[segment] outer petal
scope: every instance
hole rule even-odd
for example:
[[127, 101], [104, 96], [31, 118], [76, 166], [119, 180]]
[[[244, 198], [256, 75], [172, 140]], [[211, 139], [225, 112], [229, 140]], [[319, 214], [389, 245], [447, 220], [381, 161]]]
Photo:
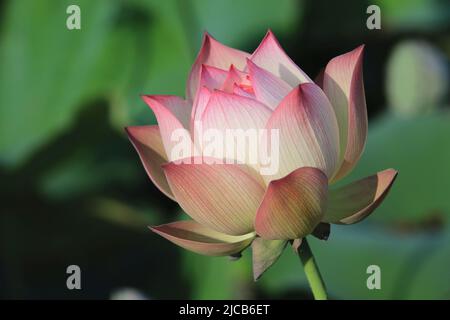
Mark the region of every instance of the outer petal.
[[224, 82], [228, 75], [228, 71], [206, 65], [202, 65], [201, 67], [200, 76], [200, 88], [204, 86], [211, 90], [221, 88]]
[[259, 279], [265, 271], [273, 265], [278, 259], [286, 247], [287, 241], [283, 240], [266, 240], [262, 238], [258, 237], [253, 240], [252, 245], [253, 274], [255, 281]]
[[179, 221], [154, 227], [150, 227], [151, 230], [177, 245], [185, 249], [201, 254], [212, 256], [224, 256], [238, 253], [247, 247], [252, 241], [254, 237], [254, 234], [250, 234], [239, 236], [232, 236], [220, 233], [205, 227], [194, 221]]
[[158, 126], [133, 126], [125, 128], [125, 129], [131, 142], [138, 153], [142, 163], [148, 175], [154, 184], [166, 195], [173, 200], [175, 199], [171, 191], [161, 165], [167, 162], [167, 158], [161, 138]]
[[326, 222], [341, 224], [352, 224], [361, 221], [373, 212], [381, 203], [389, 191], [397, 175], [397, 171], [391, 169], [387, 169], [376, 174], [362, 179], [335, 190], [330, 190], [328, 208], [324, 218]]
[[[156, 96], [146, 95], [141, 97], [149, 106], [155, 114], [159, 127], [162, 140], [168, 159], [172, 161], [176, 160], [172, 154], [172, 150], [180, 141], [173, 139], [174, 132], [183, 133], [185, 137], [190, 139], [188, 130], [190, 125], [191, 109], [186, 101], [176, 96]], [[192, 155], [192, 151], [191, 154], [183, 155], [186, 157]]]
[[268, 106], [272, 109], [275, 109], [279, 103], [292, 89], [292, 87], [280, 78], [277, 77], [264, 69], [259, 67], [249, 59], [247, 63], [251, 79], [254, 92], [257, 100], [262, 102]]
[[212, 66], [224, 70], [228, 70], [231, 64], [234, 64], [237, 68], [242, 69], [245, 67], [246, 59], [249, 55], [248, 53], [235, 49], [229, 47], [222, 44], [216, 40], [207, 33], [204, 34], [204, 35], [201, 49], [192, 68], [188, 78], [187, 93], [188, 100], [193, 100], [199, 87], [199, 81], [201, 65], [204, 64]]
[[286, 82], [293, 87], [297, 86], [298, 84], [312, 81], [289, 57], [282, 48], [273, 33], [269, 30], [259, 46], [252, 55], [250, 59], [259, 66], [265, 69]]
[[253, 221], [259, 204], [264, 192], [264, 187], [256, 178], [249, 174], [250, 169], [242, 165], [222, 164], [207, 164], [199, 158], [193, 158], [192, 164], [184, 163], [178, 164], [170, 163], [163, 166], [171, 189], [176, 199], [185, 212], [198, 222], [205, 226], [220, 232], [232, 235], [242, 235], [253, 231]]
[[[253, 99], [226, 93], [219, 91], [215, 91], [212, 95], [202, 117], [203, 132], [205, 132], [210, 129], [216, 130], [226, 139], [224, 147], [222, 150], [224, 154], [208, 154], [205, 147], [201, 148], [206, 156], [213, 156], [221, 158], [236, 159], [241, 163], [247, 163], [257, 167], [259, 162], [259, 152], [258, 148], [259, 140], [259, 133], [258, 129], [263, 129], [272, 112], [267, 106]], [[236, 135], [230, 135], [230, 129], [240, 130], [232, 132]], [[243, 148], [238, 147], [240, 141], [244, 142]]]
[[326, 175], [318, 169], [314, 168], [304, 167], [296, 170], [282, 179], [271, 181], [258, 210], [255, 222], [255, 228], [258, 235], [265, 239], [277, 239], [286, 240], [302, 238], [311, 233], [321, 220], [324, 214], [327, 201], [327, 195], [328, 181]]
[[307, 166], [316, 167], [326, 173], [328, 177], [332, 176], [338, 162], [339, 152], [338, 129], [336, 119], [332, 108], [326, 96], [318, 86], [312, 83], [305, 83], [293, 89], [282, 101], [273, 113], [266, 126], [269, 130], [278, 129], [280, 137], [279, 154], [280, 164], [280, 168], [277, 174], [272, 177], [267, 176], [267, 179], [277, 179], [284, 176], [297, 168]]
[[363, 151], [367, 135], [368, 122], [363, 80], [362, 64], [363, 52], [364, 46], [361, 46], [350, 52], [334, 58], [327, 65], [324, 73], [323, 82], [323, 88], [335, 110], [339, 125], [340, 133], [341, 164], [333, 180], [337, 180], [343, 177], [351, 171], [359, 159]]

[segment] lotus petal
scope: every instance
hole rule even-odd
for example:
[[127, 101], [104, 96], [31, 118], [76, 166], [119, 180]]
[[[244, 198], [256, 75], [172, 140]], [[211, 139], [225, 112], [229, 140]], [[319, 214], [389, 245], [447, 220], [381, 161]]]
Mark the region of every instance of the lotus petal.
[[210, 154], [212, 150], [208, 152], [204, 145], [202, 149], [204, 155], [211, 157], [234, 159], [241, 163], [247, 163], [252, 165], [257, 168], [259, 161], [259, 129], [263, 129], [272, 112], [267, 106], [253, 99], [226, 93], [222, 91], [215, 91], [212, 95], [204, 112], [202, 118], [203, 131], [214, 130], [219, 133], [223, 137], [225, 141], [222, 148], [215, 148], [223, 154]]
[[143, 165], [147, 173], [151, 180], [165, 195], [174, 200], [174, 197], [171, 191], [161, 165], [168, 162], [160, 134], [159, 127], [155, 125], [153, 126], [132, 126], [125, 128], [126, 131], [130, 140], [138, 154]]
[[194, 152], [193, 147], [191, 146], [188, 153], [177, 156], [174, 152], [173, 148], [178, 145], [182, 138], [188, 141], [190, 140], [189, 128], [190, 124], [191, 110], [186, 101], [176, 96], [157, 96], [145, 95], [141, 97], [147, 103], [154, 113], [156, 117], [162, 140], [167, 156], [170, 161], [174, 161], [180, 158], [190, 157]]
[[280, 240], [288, 240], [302, 238], [311, 233], [319, 223], [323, 217], [326, 208], [328, 181], [326, 175], [317, 168], [303, 167], [294, 171], [282, 179], [274, 180], [270, 182], [260, 206], [258, 209], [255, 221], [255, 229], [258, 235], [265, 239]]
[[342, 187], [329, 191], [328, 208], [324, 218], [325, 222], [340, 224], [352, 224], [361, 221], [373, 212], [381, 203], [389, 191], [397, 175], [397, 171], [392, 169], [387, 169], [376, 174], [354, 182]]
[[228, 75], [228, 71], [206, 65], [202, 65], [201, 67], [200, 76], [200, 83], [199, 87], [202, 88], [202, 87], [206, 87], [211, 90], [221, 88], [224, 82]]
[[292, 89], [292, 87], [281, 79], [262, 68], [258, 66], [249, 59], [247, 63], [254, 93], [257, 100], [262, 102], [271, 108], [272, 110], [276, 108], [280, 102]]
[[256, 99], [254, 92], [250, 92], [245, 90], [241, 87], [236, 84], [233, 85], [233, 90], [232, 92], [233, 94], [249, 98], [254, 99]]
[[283, 240], [266, 240], [262, 238], [258, 237], [253, 240], [252, 245], [252, 249], [253, 271], [254, 280], [257, 281], [263, 274], [269, 268], [276, 262], [286, 247], [287, 241]]
[[246, 73], [239, 70], [233, 65], [231, 65], [229, 69], [228, 74], [222, 85], [221, 90], [222, 90], [228, 93], [232, 93], [233, 91], [234, 85], [236, 85], [240, 87], [245, 91], [252, 93], [251, 83], [249, 79], [249, 75]]
[[271, 177], [266, 175], [264, 179], [278, 179], [298, 168], [308, 166], [317, 168], [323, 171], [330, 178], [334, 172], [339, 160], [339, 142], [337, 122], [332, 108], [327, 98], [321, 89], [316, 85], [312, 83], [305, 83], [293, 89], [281, 102], [272, 114], [266, 126], [268, 130], [279, 129], [280, 141], [279, 149], [280, 169], [277, 174]]
[[235, 49], [229, 47], [220, 43], [207, 33], [205, 33], [203, 39], [202, 46], [194, 64], [193, 65], [189, 75], [186, 95], [191, 102], [193, 100], [199, 87], [199, 82], [201, 65], [203, 64], [225, 70], [228, 70], [232, 64], [241, 69], [245, 68], [246, 58], [250, 56], [248, 53]]
[[200, 254], [212, 256], [224, 256], [238, 253], [247, 247], [252, 241], [254, 237], [252, 233], [240, 236], [234, 236], [226, 235], [205, 227], [194, 221], [180, 221], [153, 227], [150, 227], [151, 230], [177, 245], [183, 248]]
[[341, 179], [351, 171], [359, 159], [363, 151], [367, 136], [368, 125], [367, 112], [364, 89], [362, 66], [363, 52], [364, 46], [360, 46], [351, 52], [341, 55], [332, 59], [326, 66], [323, 78], [323, 88], [331, 103], [334, 108], [339, 125], [340, 137], [340, 167], [334, 175], [333, 182]]
[[287, 83], [292, 87], [294, 87], [302, 83], [309, 82], [313, 82], [289, 57], [282, 48], [272, 31], [269, 30], [257, 49], [255, 50], [250, 59], [259, 66], [267, 70]]
[[[249, 172], [252, 170], [243, 165], [221, 163], [222, 159], [215, 159], [193, 158], [190, 165], [186, 159], [179, 164], [170, 163], [163, 166], [171, 189], [177, 201], [186, 213], [198, 222], [207, 227], [229, 235], [243, 235], [252, 231], [255, 214], [264, 193], [264, 185]], [[217, 160], [215, 164], [210, 160]]]

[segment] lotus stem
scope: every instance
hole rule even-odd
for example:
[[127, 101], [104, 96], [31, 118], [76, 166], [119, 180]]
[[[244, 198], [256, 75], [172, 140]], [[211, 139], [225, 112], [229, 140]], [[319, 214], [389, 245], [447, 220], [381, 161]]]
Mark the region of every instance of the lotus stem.
[[[313, 254], [309, 245], [306, 238], [304, 238], [301, 243], [299, 247], [297, 245], [296, 251], [303, 265], [306, 276], [311, 289], [315, 300], [327, 300], [327, 294], [325, 284], [321, 275], [317, 264]], [[294, 246], [295, 249], [295, 243]]]

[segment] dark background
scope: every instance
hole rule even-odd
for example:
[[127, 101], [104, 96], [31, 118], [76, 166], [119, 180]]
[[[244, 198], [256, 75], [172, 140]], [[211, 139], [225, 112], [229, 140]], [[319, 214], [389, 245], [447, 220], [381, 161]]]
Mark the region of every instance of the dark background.
[[[338, 299], [450, 299], [450, 115], [448, 105], [448, 59], [450, 55], [450, 8], [447, 1], [430, 0], [398, 1], [355, 1], [168, 0], [164, 1], [76, 0], [2, 0], [0, 7], [0, 298], [112, 298], [123, 297], [216, 299], [221, 298], [310, 298], [301, 266], [289, 249], [276, 265], [257, 283], [252, 282], [250, 256], [248, 252], [236, 263], [224, 258], [203, 257], [180, 249], [149, 231], [145, 226], [173, 221], [181, 214], [179, 208], [152, 185], [124, 133], [124, 126], [155, 123], [153, 114], [140, 99], [140, 93], [184, 95], [186, 77], [200, 45], [202, 33], [206, 29], [222, 43], [252, 52], [270, 27], [293, 60], [313, 78], [333, 57], [365, 43], [364, 73], [369, 121], [369, 137], [364, 157], [347, 181], [390, 167], [398, 169], [400, 173], [392, 192], [383, 205], [365, 222], [354, 226], [334, 227], [329, 242], [311, 241], [331, 297]], [[382, 290], [369, 291], [366, 286], [366, 267], [372, 264], [380, 265], [382, 275]], [[80, 265], [82, 275], [82, 291], [66, 289], [66, 267], [72, 264]], [[66, 7], [75, 3], [81, 7], [81, 30], [66, 30]], [[381, 7], [381, 30], [368, 30], [366, 9], [371, 3]]]

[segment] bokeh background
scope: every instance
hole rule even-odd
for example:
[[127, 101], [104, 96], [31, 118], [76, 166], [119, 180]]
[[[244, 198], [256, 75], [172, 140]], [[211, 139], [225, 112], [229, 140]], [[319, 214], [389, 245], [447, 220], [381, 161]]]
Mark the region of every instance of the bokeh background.
[[[123, 126], [155, 123], [153, 114], [139, 97], [142, 93], [183, 95], [188, 72], [199, 48], [203, 31], [207, 30], [221, 42], [248, 51], [253, 51], [269, 27], [273, 30], [290, 56], [312, 77], [333, 57], [365, 43], [364, 74], [370, 126], [364, 157], [347, 181], [390, 167], [400, 170], [399, 176], [389, 196], [380, 208], [365, 222], [354, 226], [333, 226], [329, 241], [310, 240], [332, 299], [450, 299], [450, 116], [449, 103], [450, 9], [448, 1], [430, 0], [316, 1], [273, 0], [128, 0], [0, 0], [0, 298], [102, 298], [144, 297], [152, 299], [179, 298], [206, 299], [235, 298], [311, 298], [301, 267], [296, 256], [289, 249], [258, 283], [252, 282], [250, 253], [246, 252], [240, 261], [205, 257], [184, 251], [150, 232], [145, 226], [173, 221], [181, 215], [179, 208], [156, 189], [147, 177], [134, 150], [124, 134]], [[66, 290], [66, 267], [72, 264], [80, 265], [82, 273], [82, 290]], [[81, 30], [68, 31], [66, 27], [66, 7], [75, 3], [81, 7]], [[367, 8], [371, 3], [381, 7], [381, 30], [366, 29]], [[368, 290], [366, 268], [372, 264], [380, 265], [382, 290]]]

